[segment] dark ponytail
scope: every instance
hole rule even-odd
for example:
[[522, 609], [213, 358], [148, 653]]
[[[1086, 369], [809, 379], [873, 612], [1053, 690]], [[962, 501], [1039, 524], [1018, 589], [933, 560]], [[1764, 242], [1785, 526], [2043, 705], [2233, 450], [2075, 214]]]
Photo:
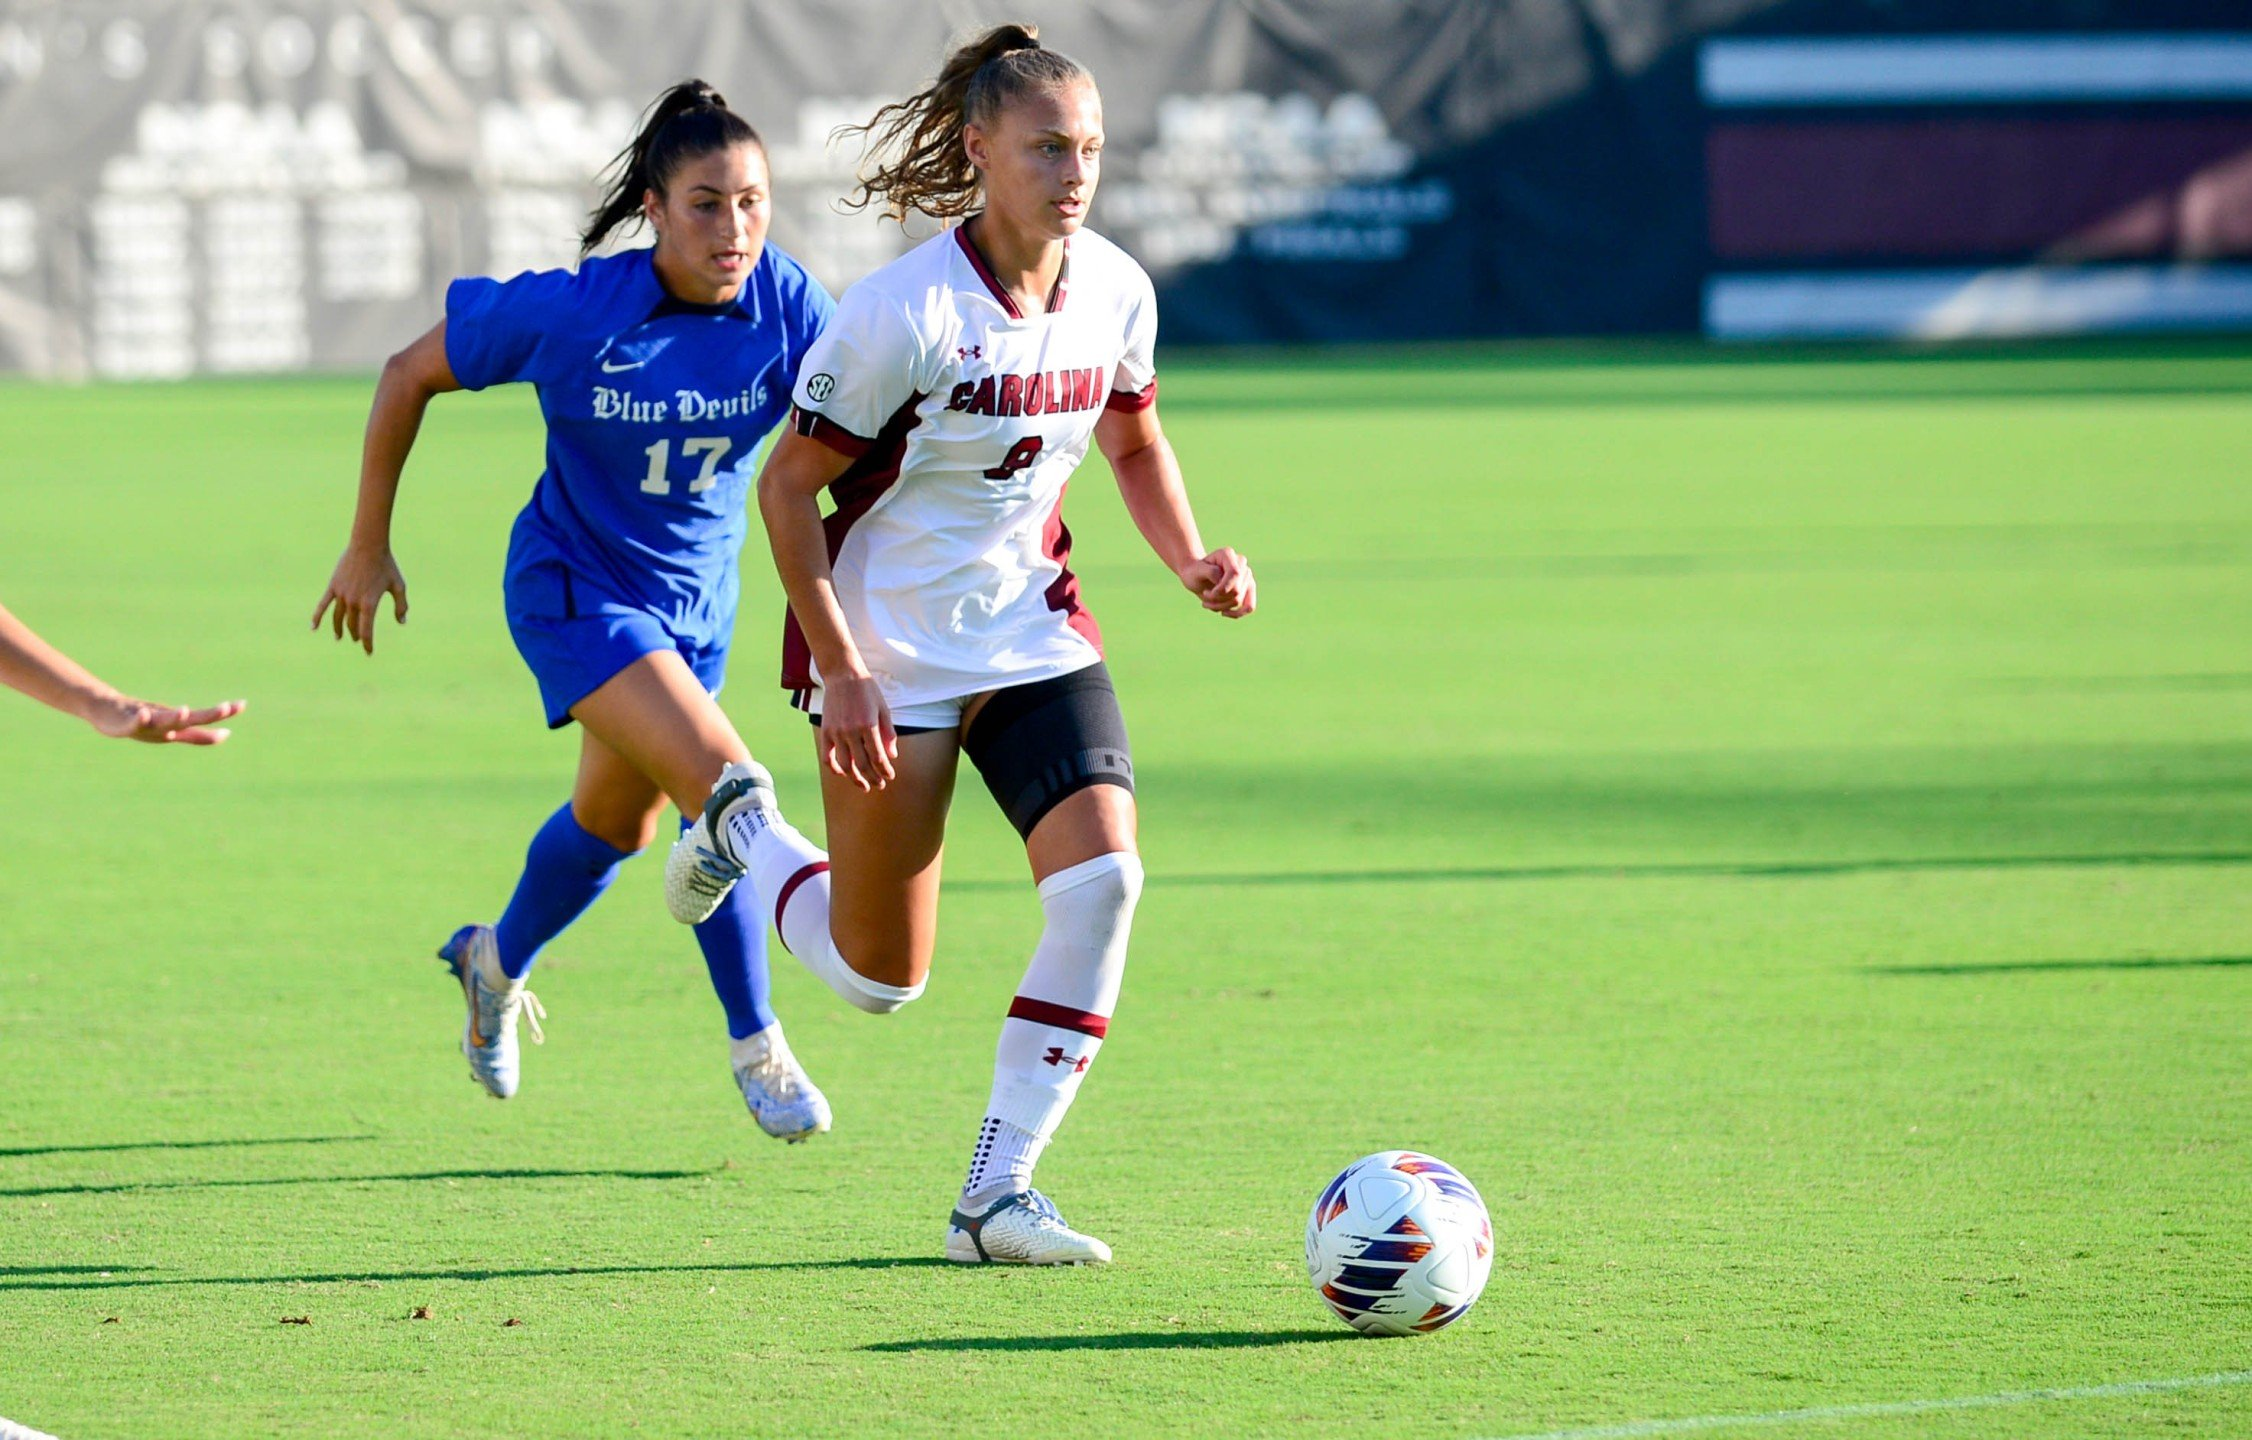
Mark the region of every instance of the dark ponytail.
[[871, 136], [870, 146], [879, 162], [874, 172], [861, 178], [857, 194], [845, 203], [858, 210], [881, 201], [888, 217], [902, 222], [911, 209], [935, 218], [956, 218], [975, 212], [980, 203], [981, 181], [964, 152], [963, 131], [968, 124], [986, 126], [1019, 95], [1092, 78], [1076, 60], [1040, 46], [1036, 25], [1006, 24], [987, 30], [953, 52], [932, 84], [908, 99], [882, 107], [867, 124], [840, 131]]
[[652, 189], [662, 195], [683, 163], [742, 143], [764, 148], [759, 134], [748, 122], [727, 107], [724, 97], [701, 79], [690, 79], [670, 87], [653, 102], [635, 139], [602, 172], [614, 176], [599, 207], [592, 213], [582, 238], [581, 259], [590, 254], [619, 227], [642, 217], [644, 192]]

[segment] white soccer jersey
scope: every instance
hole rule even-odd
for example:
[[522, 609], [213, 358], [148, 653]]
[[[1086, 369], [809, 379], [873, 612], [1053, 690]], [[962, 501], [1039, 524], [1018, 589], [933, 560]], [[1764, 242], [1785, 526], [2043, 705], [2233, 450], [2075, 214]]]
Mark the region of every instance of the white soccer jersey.
[[[1154, 401], [1155, 300], [1150, 280], [1131, 256], [1086, 229], [1066, 241], [1065, 265], [1043, 314], [1022, 315], [959, 228], [932, 239], [851, 286], [799, 369], [793, 424], [854, 460], [830, 489], [837, 508], [825, 521], [837, 596], [857, 646], [894, 710], [1066, 674], [1100, 660], [1100, 632], [1079, 601], [1060, 504], [1105, 408], [1142, 409]], [[820, 683], [794, 616], [786, 632], [783, 684], [801, 692]]]

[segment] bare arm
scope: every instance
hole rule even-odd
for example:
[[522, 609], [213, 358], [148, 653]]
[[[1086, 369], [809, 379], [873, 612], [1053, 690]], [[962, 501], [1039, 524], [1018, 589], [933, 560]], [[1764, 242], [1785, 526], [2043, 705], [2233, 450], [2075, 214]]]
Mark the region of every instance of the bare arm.
[[372, 655], [377, 614], [384, 594], [393, 598], [395, 620], [404, 624], [408, 609], [406, 586], [390, 550], [391, 519], [402, 472], [431, 397], [463, 388], [451, 371], [445, 348], [445, 322], [441, 322], [388, 360], [379, 379], [365, 435], [357, 504], [350, 537], [311, 622], [315, 630], [331, 611], [334, 635], [341, 640], [347, 633]]
[[1248, 562], [1232, 548], [1204, 551], [1176, 457], [1164, 435], [1154, 405], [1139, 411], [1106, 410], [1097, 423], [1095, 439], [1113, 470], [1127, 511], [1150, 547], [1207, 609], [1229, 618], [1242, 618], [1256, 609], [1256, 583]]
[[805, 636], [822, 682], [821, 756], [832, 771], [865, 789], [882, 788], [892, 778], [898, 743], [887, 705], [852, 637], [837, 599], [818, 499], [820, 492], [850, 467], [850, 458], [817, 441], [785, 428], [765, 463], [757, 483], [757, 498], [780, 579], [797, 623]]
[[162, 706], [128, 697], [103, 682], [40, 637], [0, 605], [0, 682], [60, 711], [82, 718], [104, 735], [157, 743], [220, 744], [231, 731], [211, 726], [244, 710], [245, 702], [237, 700], [202, 708]]

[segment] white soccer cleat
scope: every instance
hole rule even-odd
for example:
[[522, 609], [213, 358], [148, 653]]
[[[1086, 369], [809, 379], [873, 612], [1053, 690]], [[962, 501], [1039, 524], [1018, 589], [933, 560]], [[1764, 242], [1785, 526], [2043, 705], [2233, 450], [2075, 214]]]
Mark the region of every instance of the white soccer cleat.
[[768, 1041], [762, 1048], [735, 1041], [733, 1071], [740, 1091], [752, 1117], [767, 1135], [795, 1144], [831, 1129], [832, 1115], [828, 1101], [797, 1060], [777, 1025], [763, 1034]]
[[520, 978], [511, 981], [501, 969], [493, 927], [482, 925], [461, 926], [437, 954], [448, 963], [463, 990], [467, 1012], [461, 1045], [473, 1078], [496, 1098], [511, 1098], [519, 1085], [519, 1053], [515, 1027], [520, 1015], [530, 1027], [534, 1043], [545, 1043], [540, 1023], [545, 1009]]
[[780, 814], [770, 774], [755, 762], [747, 761], [728, 764], [699, 816], [672, 846], [666, 862], [665, 887], [666, 904], [674, 919], [692, 926], [711, 916], [746, 871], [727, 833], [727, 819], [747, 809], [766, 811], [776, 817]]
[[1005, 1196], [976, 1217], [957, 1209], [951, 1214], [945, 1257], [952, 1262], [968, 1264], [1078, 1265], [1110, 1263], [1113, 1254], [1106, 1242], [1072, 1229], [1062, 1218], [1055, 1205], [1036, 1189]]

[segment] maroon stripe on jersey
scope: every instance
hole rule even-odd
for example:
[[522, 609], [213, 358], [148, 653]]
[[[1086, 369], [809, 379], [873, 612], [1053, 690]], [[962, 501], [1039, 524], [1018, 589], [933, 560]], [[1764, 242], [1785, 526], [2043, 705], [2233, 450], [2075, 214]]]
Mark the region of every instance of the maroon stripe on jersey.
[[1109, 1017], [1079, 1010], [1020, 995], [1013, 999], [1008, 1018], [1027, 1020], [1034, 1023], [1072, 1030], [1101, 1040], [1107, 1035]]
[[[850, 529], [898, 479], [910, 432], [920, 423], [919, 407], [927, 396], [917, 392], [894, 412], [862, 455], [827, 487], [836, 509], [823, 520], [829, 560], [834, 564]], [[786, 689], [807, 689], [815, 685], [810, 647], [794, 613], [786, 615], [780, 685]]]
[[1155, 403], [1157, 395], [1157, 381], [1153, 378], [1149, 385], [1139, 391], [1111, 390], [1105, 406], [1106, 410], [1135, 413], [1148, 409]]
[[1067, 297], [1070, 271], [1070, 241], [1068, 237], [1063, 241], [1063, 254], [1057, 279], [1046, 301], [1046, 312], [1052, 314], [1062, 311]]
[[[963, 252], [976, 273], [1013, 320], [1025, 318], [1014, 298], [1001, 284], [967, 233], [968, 220], [954, 231]], [[1063, 254], [1057, 278], [1046, 299], [1045, 313], [1053, 314], [1062, 311], [1067, 298], [1070, 267], [1070, 243], [1068, 237], [1063, 243]]]
[[[774, 921], [778, 938], [783, 934], [781, 923], [787, 904], [799, 887], [815, 875], [829, 871], [831, 865], [826, 861], [811, 862], [797, 871], [786, 881], [777, 898], [774, 911]], [[783, 944], [786, 952], [789, 948], [785, 938]]]
[[1059, 565], [1059, 575], [1045, 590], [1045, 598], [1051, 610], [1064, 614], [1068, 626], [1080, 634], [1101, 654], [1102, 642], [1099, 626], [1093, 617], [1081, 604], [1078, 578], [1068, 569], [1072, 537], [1061, 515], [1064, 494], [1068, 489], [1068, 481], [1060, 490], [1043, 531], [1043, 549], [1045, 554]]
[[954, 231], [960, 247], [976, 273], [1013, 320], [1024, 318], [1014, 299], [1000, 283], [968, 236], [966, 222]]
[[875, 442], [853, 434], [818, 413], [793, 406], [791, 422], [797, 433], [817, 441], [849, 458], [857, 459], [865, 455]]

